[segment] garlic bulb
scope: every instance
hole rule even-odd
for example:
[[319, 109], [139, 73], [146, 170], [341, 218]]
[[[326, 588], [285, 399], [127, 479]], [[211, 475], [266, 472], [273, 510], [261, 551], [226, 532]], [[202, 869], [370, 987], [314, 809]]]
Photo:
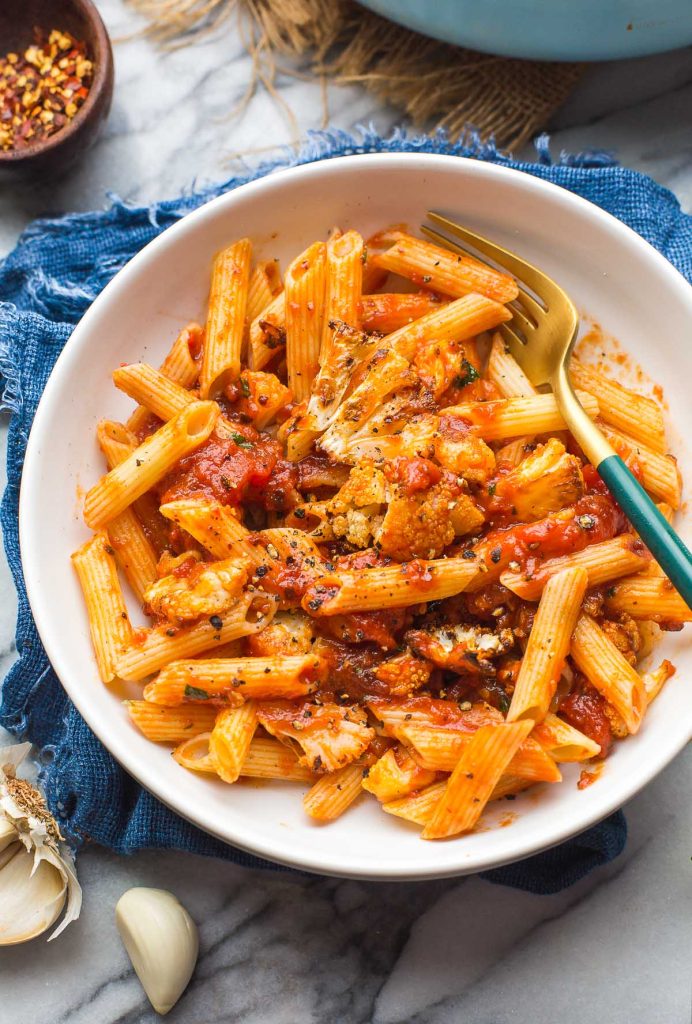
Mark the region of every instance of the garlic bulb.
[[27, 781], [16, 776], [16, 770], [32, 746], [26, 743], [0, 749], [0, 946], [24, 942], [45, 932], [58, 918], [66, 905], [63, 921], [50, 937], [54, 938], [73, 920], [78, 917], [81, 907], [81, 889], [77, 880], [71, 853], [64, 844], [57, 824], [48, 810], [40, 793]]
[[160, 889], [137, 887], [126, 891], [116, 905], [116, 923], [127, 952], [142, 985], [155, 1011], [163, 1015], [169, 1012], [181, 996], [189, 981], [196, 963], [199, 945], [197, 928], [186, 910], [172, 893]]

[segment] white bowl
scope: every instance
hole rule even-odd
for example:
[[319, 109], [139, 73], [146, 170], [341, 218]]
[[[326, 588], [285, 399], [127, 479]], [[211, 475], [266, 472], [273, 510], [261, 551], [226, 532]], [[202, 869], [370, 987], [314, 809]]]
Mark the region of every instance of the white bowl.
[[221, 839], [275, 861], [327, 874], [384, 879], [421, 879], [475, 872], [528, 856], [578, 833], [619, 807], [659, 772], [692, 736], [692, 702], [684, 691], [692, 656], [681, 634], [668, 634], [658, 652], [677, 663], [678, 672], [654, 704], [638, 735], [618, 744], [596, 784], [577, 790], [578, 767], [566, 766], [564, 782], [495, 806], [486, 816], [483, 830], [446, 842], [422, 842], [418, 828], [382, 813], [374, 799], [363, 799], [336, 822], [320, 827], [303, 815], [300, 784], [224, 784], [179, 768], [166, 747], [152, 744], [137, 733], [119, 702], [128, 691], [106, 687], [98, 681], [81, 593], [68, 557], [89, 535], [80, 518], [80, 495], [103, 471], [93, 432], [99, 417], [125, 418], [132, 404], [112, 388], [110, 373], [121, 362], [143, 360], [158, 364], [182, 323], [204, 314], [212, 254], [233, 239], [248, 234], [262, 255], [287, 260], [336, 224], [356, 227], [365, 235], [389, 223], [405, 222], [415, 229], [429, 206], [454, 216], [516, 250], [554, 276], [571, 293], [579, 307], [612, 333], [664, 388], [670, 407], [673, 444], [680, 455], [679, 435], [692, 434], [688, 382], [692, 377], [692, 348], [682, 343], [692, 324], [692, 289], [661, 255], [611, 216], [564, 190], [519, 172], [461, 158], [412, 154], [380, 154], [335, 159], [283, 171], [222, 196], [189, 215], [149, 245], [121, 271], [87, 312], [58, 360], [39, 407], [27, 450], [20, 502], [21, 552], [30, 602], [44, 646], [64, 686], [90, 727], [128, 772], [172, 809]]

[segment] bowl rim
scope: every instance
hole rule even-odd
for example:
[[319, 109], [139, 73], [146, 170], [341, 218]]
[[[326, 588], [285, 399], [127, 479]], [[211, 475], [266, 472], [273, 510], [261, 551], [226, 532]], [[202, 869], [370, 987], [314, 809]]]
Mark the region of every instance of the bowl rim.
[[92, 27], [93, 33], [93, 50], [94, 76], [86, 99], [73, 118], [63, 128], [44, 139], [18, 150], [0, 151], [0, 165], [18, 166], [35, 158], [41, 157], [58, 149], [77, 134], [89, 123], [93, 109], [104, 93], [112, 87], [113, 69], [113, 55], [109, 36], [101, 15], [92, 0], [69, 0], [73, 7], [82, 13]]
[[243, 184], [205, 203], [166, 229], [127, 262], [92, 303], [66, 343], [53, 368], [36, 411], [27, 446], [20, 489], [19, 510], [20, 554], [30, 608], [45, 651], [67, 694], [94, 733], [123, 768], [150, 793], [184, 819], [228, 845], [275, 863], [325, 875], [385, 881], [421, 880], [464, 875], [516, 862], [559, 844], [595, 825], [620, 807], [650, 782], [692, 738], [692, 718], [669, 745], [659, 745], [640, 775], [610, 778], [610, 785], [599, 791], [599, 798], [585, 803], [581, 815], [566, 822], [557, 820], [547, 839], [544, 832], [524, 838], [513, 852], [478, 856], [465, 853], [461, 842], [455, 863], [443, 866], [426, 865], [422, 856], [420, 865], [358, 861], [349, 865], [349, 854], [296, 856], [282, 852], [282, 834], [277, 830], [271, 838], [228, 835], [203, 813], [177, 804], [173, 786], [162, 794], [162, 781], [143, 777], [146, 770], [125, 745], [118, 744], [95, 719], [85, 690], [72, 686], [68, 660], [59, 648], [50, 649], [49, 622], [54, 613], [42, 600], [40, 581], [34, 575], [32, 552], [32, 510], [37, 508], [41, 474], [41, 459], [36, 457], [49, 428], [53, 407], [65, 377], [77, 362], [82, 338], [88, 338], [92, 322], [104, 304], [124, 294], [141, 267], [153, 261], [184, 232], [215, 219], [218, 213], [233, 205], [237, 196], [272, 194], [297, 177], [319, 177], [327, 166], [332, 173], [356, 173], [378, 165], [391, 164], [419, 172], [433, 172], [454, 162], [462, 176], [466, 171], [492, 180], [509, 179], [528, 191], [548, 194], [624, 237], [626, 244], [640, 248], [687, 304], [692, 322], [692, 287], [665, 257], [627, 225], [582, 197], [541, 178], [513, 168], [469, 158], [410, 152], [357, 154], [290, 167]]

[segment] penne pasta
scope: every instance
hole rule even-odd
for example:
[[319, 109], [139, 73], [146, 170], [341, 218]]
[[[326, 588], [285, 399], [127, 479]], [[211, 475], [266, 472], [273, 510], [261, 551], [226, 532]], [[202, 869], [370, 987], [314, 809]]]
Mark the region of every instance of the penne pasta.
[[249, 281], [247, 300], [246, 318], [249, 323], [254, 322], [283, 290], [283, 286], [279, 269], [278, 261], [273, 259], [260, 261], [251, 273]]
[[531, 738], [538, 742], [554, 761], [561, 763], [580, 762], [596, 757], [601, 753], [601, 746], [593, 740], [550, 711], [542, 721], [534, 727]]
[[630, 436], [655, 452], [665, 453], [665, 434], [662, 411], [655, 401], [624, 387], [601, 372], [587, 367], [572, 357], [570, 365], [570, 375], [573, 385], [597, 399], [601, 416], [606, 423]]
[[72, 562], [77, 574], [85, 599], [91, 637], [100, 676], [103, 682], [110, 682], [116, 674], [115, 666], [122, 651], [131, 640], [132, 629], [119, 582], [113, 550], [105, 531], [99, 531], [72, 555]]
[[116, 674], [123, 679], [138, 681], [159, 671], [170, 662], [190, 658], [240, 637], [259, 632], [271, 621], [276, 608], [275, 602], [265, 597], [260, 599], [251, 592], [243, 595], [232, 608], [219, 617], [220, 626], [204, 619], [195, 624], [177, 629], [163, 626], [137, 631], [116, 661]]
[[429, 345], [433, 343], [454, 341], [460, 343], [495, 327], [511, 318], [511, 314], [504, 305], [478, 294], [468, 294], [436, 309], [410, 324], [403, 327], [387, 336], [386, 341], [387, 348], [395, 351], [410, 361], [421, 344]]
[[214, 259], [201, 367], [199, 378], [201, 398], [214, 397], [221, 392], [227, 384], [234, 382], [240, 373], [242, 345], [244, 333], [250, 273], [251, 245], [249, 239], [244, 238], [220, 252]]
[[288, 383], [295, 401], [299, 402], [309, 398], [311, 387], [319, 369], [319, 359], [325, 307], [326, 271], [326, 246], [320, 242], [316, 242], [294, 260], [287, 270], [285, 281], [286, 354], [288, 370]]
[[386, 293], [361, 296], [361, 323], [365, 331], [389, 334], [438, 309], [445, 301], [432, 292], [421, 291], [416, 293]]
[[[423, 768], [433, 771], [452, 772], [474, 732], [458, 732], [451, 729], [436, 729], [428, 726], [403, 724], [396, 726], [393, 730], [398, 739], [411, 748], [414, 760]], [[543, 749], [540, 745], [529, 738], [515, 754], [507, 770], [514, 777], [528, 779], [534, 782], [542, 781], [551, 782], [560, 781], [561, 777], [554, 760]], [[497, 724], [503, 720], [498, 716], [497, 720], [485, 724]]]
[[[179, 765], [193, 771], [209, 774], [216, 775], [216, 764], [209, 751], [209, 743], [211, 731], [209, 731], [182, 741], [172, 752], [173, 757]], [[219, 710], [215, 709], [214, 721]]]
[[423, 284], [438, 292], [455, 297], [465, 296], [470, 293], [477, 293], [502, 303], [508, 302], [517, 297], [518, 289], [514, 279], [465, 254], [458, 254], [402, 232], [391, 247], [375, 256], [373, 262], [389, 271], [405, 277], [417, 284]]
[[[315, 778], [314, 774], [299, 764], [292, 750], [275, 740], [254, 735], [240, 769], [240, 776], [245, 777], [287, 781], [312, 782]], [[217, 775], [216, 763], [210, 752], [209, 745], [211, 731], [183, 740], [173, 752], [173, 757], [181, 766], [194, 771]], [[218, 714], [218, 707], [205, 707], [198, 709], [212, 714], [212, 725]], [[156, 705], [149, 705], [153, 710], [158, 710]], [[186, 709], [172, 709], [181, 713]]]
[[329, 821], [340, 817], [357, 798], [362, 791], [363, 768], [359, 765], [353, 764], [318, 779], [304, 797], [303, 805], [306, 812], [310, 817], [318, 821]]
[[319, 660], [312, 654], [297, 656], [253, 657], [184, 660], [171, 662], [144, 689], [145, 700], [170, 707], [189, 701], [210, 701], [218, 704], [237, 703], [250, 699], [292, 699], [307, 695], [316, 688], [320, 666]]
[[619, 580], [605, 590], [605, 606], [611, 612], [626, 613], [636, 620], [650, 620], [661, 623], [680, 623], [692, 621], [692, 612], [667, 578], [644, 575], [638, 575]]
[[358, 232], [351, 230], [337, 237], [330, 238], [326, 247], [326, 286], [323, 331], [320, 352], [320, 364], [330, 359], [333, 335], [339, 324], [345, 324], [356, 329], [360, 322], [360, 307], [362, 292], [363, 260], [364, 249], [363, 240]]
[[527, 718], [539, 722], [543, 720], [549, 709], [570, 648], [570, 639], [575, 626], [589, 577], [585, 569], [577, 567], [564, 569], [549, 579], [544, 588], [518, 675], [507, 718], [511, 722]]
[[252, 564], [260, 565], [264, 560], [264, 554], [250, 539], [250, 531], [241, 523], [232, 509], [212, 501], [197, 499], [179, 499], [160, 506], [161, 515], [175, 523], [190, 535], [217, 559], [225, 559], [231, 557], [247, 560]]
[[651, 703], [658, 695], [668, 679], [674, 675], [676, 670], [672, 663], [666, 659], [661, 664], [658, 668], [650, 672], [642, 673], [642, 681], [646, 695], [647, 705]]
[[251, 322], [249, 330], [249, 340], [248, 357], [250, 368], [256, 371], [262, 370], [285, 345], [286, 336], [285, 331], [286, 326], [285, 313], [285, 294], [282, 290]]
[[538, 600], [548, 580], [568, 568], [583, 568], [587, 573], [589, 587], [594, 587], [626, 575], [645, 570], [651, 562], [650, 555], [640, 540], [631, 534], [622, 534], [609, 540], [590, 545], [580, 551], [547, 560], [530, 573], [507, 570], [500, 575], [501, 584], [523, 599], [530, 601]]
[[307, 590], [301, 605], [310, 615], [320, 617], [351, 612], [401, 607], [445, 598], [462, 592], [478, 572], [477, 566], [462, 557], [431, 560], [414, 560], [405, 564], [343, 572], [323, 576]]
[[[196, 358], [202, 348], [203, 330], [199, 324], [193, 322], [189, 324], [181, 331], [160, 368], [160, 373], [168, 379], [186, 389], [193, 387], [197, 380], [199, 373], [199, 364]], [[127, 421], [126, 428], [136, 434], [145, 426], [149, 411], [148, 406], [140, 405], [132, 414]]]
[[203, 704], [197, 705], [189, 704], [179, 707], [166, 707], [154, 704], [145, 700], [132, 700], [124, 702], [133, 722], [146, 738], [154, 742], [180, 743], [186, 739], [211, 730], [218, 711], [217, 707]]
[[[470, 424], [472, 430], [485, 440], [502, 440], [526, 434], [541, 434], [568, 429], [553, 394], [538, 394], [527, 398], [513, 398], [477, 403], [470, 403], [449, 407], [443, 411], [446, 415], [458, 417]], [[580, 391], [577, 396], [589, 416], [594, 419], [599, 413], [599, 405], [594, 397]]]
[[488, 377], [496, 386], [503, 398], [525, 398], [536, 394], [536, 390], [533, 386], [521, 367], [512, 355], [501, 335], [497, 333], [493, 337], [488, 360], [487, 371]]
[[257, 726], [257, 713], [255, 701], [248, 701], [239, 707], [224, 709], [219, 711], [209, 737], [209, 755], [217, 773], [223, 781], [231, 784], [237, 781], [246, 758]]
[[201, 445], [209, 436], [218, 417], [219, 410], [214, 402], [194, 402], [158, 430], [87, 492], [84, 507], [84, 520], [94, 530], [100, 529], [158, 482], [179, 459]]
[[424, 826], [431, 820], [432, 816], [444, 793], [447, 785], [447, 778], [432, 784], [421, 790], [399, 799], [383, 803], [382, 810], [391, 815], [405, 819], [419, 825]]
[[638, 467], [642, 484], [650, 494], [668, 504], [675, 510], [681, 506], [681, 478], [674, 456], [654, 451], [635, 439], [604, 425], [600, 427], [616, 451], [625, 461]]
[[255, 736], [252, 740], [240, 770], [240, 776], [247, 777], [287, 781], [308, 782], [314, 782], [315, 774], [300, 764], [295, 754], [290, 748], [274, 739]]
[[582, 614], [578, 621], [572, 638], [571, 655], [573, 661], [590, 682], [615, 709], [622, 719], [630, 733], [636, 733], [639, 729], [646, 704], [646, 693], [640, 676], [610, 639], [590, 616]]
[[476, 731], [465, 748], [459, 761], [450, 777], [430, 819], [422, 831], [422, 839], [441, 839], [471, 830], [477, 822], [507, 766], [521, 744], [527, 737], [533, 726], [533, 721], [529, 720], [515, 723], [483, 726]]
[[[116, 558], [139, 602], [143, 603], [145, 592], [157, 578], [157, 559], [155, 550], [143, 526], [133, 508], [127, 508], [110, 522], [107, 529], [110, 544], [115, 553]], [[137, 445], [133, 437], [131, 445], [129, 431], [120, 424], [102, 420], [97, 427], [97, 439], [106, 459], [109, 470], [124, 460]]]
[[168, 378], [163, 372], [143, 363], [136, 363], [117, 368], [112, 375], [115, 386], [137, 402], [139, 406], [164, 421], [170, 420], [195, 401], [195, 396], [178, 383]]

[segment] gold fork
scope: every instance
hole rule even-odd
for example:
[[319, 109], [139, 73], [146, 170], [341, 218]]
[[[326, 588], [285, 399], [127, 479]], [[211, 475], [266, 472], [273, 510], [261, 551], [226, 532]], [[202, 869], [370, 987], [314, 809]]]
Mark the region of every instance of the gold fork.
[[[462, 254], [475, 255], [469, 248], [476, 250], [514, 275], [519, 287], [518, 297], [510, 306], [513, 319], [499, 328], [511, 352], [534, 386], [550, 385], [561, 413], [572, 434], [615, 498], [633, 526], [687, 604], [692, 608], [692, 554], [580, 404], [571, 385], [568, 368], [579, 325], [579, 317], [572, 301], [558, 284], [531, 264], [489, 240], [434, 212], [428, 212], [428, 218], [436, 227], [422, 226], [423, 233], [436, 243]], [[461, 241], [462, 245], [447, 238], [448, 234]]]

